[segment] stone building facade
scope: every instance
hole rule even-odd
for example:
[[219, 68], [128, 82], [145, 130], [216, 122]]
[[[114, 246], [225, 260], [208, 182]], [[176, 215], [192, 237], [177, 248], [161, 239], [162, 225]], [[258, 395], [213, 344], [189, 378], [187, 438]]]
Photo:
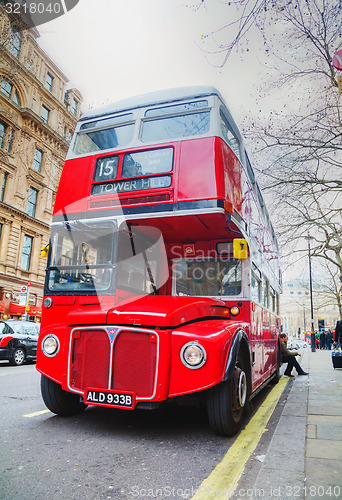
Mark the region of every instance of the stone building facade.
[[79, 115], [82, 97], [77, 89], [68, 89], [68, 79], [37, 43], [38, 31], [34, 28], [23, 30], [25, 26], [22, 18], [8, 15], [0, 3], [0, 317], [20, 317], [25, 311], [20, 294], [22, 287], [29, 283], [29, 306], [28, 315], [33, 319], [40, 319], [46, 261], [40, 254], [41, 245], [48, 244], [52, 211], [57, 188], [67, 150]]

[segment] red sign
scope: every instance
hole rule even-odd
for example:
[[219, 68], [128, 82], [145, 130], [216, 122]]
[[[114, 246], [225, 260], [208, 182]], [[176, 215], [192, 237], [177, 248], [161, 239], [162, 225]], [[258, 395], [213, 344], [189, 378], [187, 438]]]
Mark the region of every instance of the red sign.
[[29, 280], [27, 283], [28, 288], [29, 287], [31, 286], [31, 282]]
[[340, 51], [336, 52], [332, 59], [332, 63], [335, 68], [339, 70], [342, 70], [342, 50], [338, 50]]
[[27, 292], [27, 286], [22, 286], [21, 288], [21, 292], [22, 294], [26, 294]]
[[195, 250], [194, 244], [186, 244], [182, 246], [184, 247], [183, 248], [184, 254], [187, 257], [194, 257], [196, 255]]

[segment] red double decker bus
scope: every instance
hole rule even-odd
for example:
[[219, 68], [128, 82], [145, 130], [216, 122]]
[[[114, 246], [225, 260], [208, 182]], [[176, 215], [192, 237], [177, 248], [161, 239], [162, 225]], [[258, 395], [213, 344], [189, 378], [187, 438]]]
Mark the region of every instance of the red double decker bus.
[[49, 250], [41, 330], [38, 346], [37, 368], [41, 374], [42, 396], [47, 407], [58, 415], [71, 415], [83, 412], [88, 405], [130, 409], [155, 408], [164, 401], [193, 401], [206, 403], [211, 427], [217, 434], [232, 435], [239, 429], [243, 414], [248, 412], [251, 398], [268, 382], [279, 378], [279, 336], [278, 300], [281, 289], [281, 278], [275, 234], [239, 132], [219, 92], [213, 87], [178, 88], [142, 96], [91, 111], [82, 116], [77, 126], [64, 167], [55, 203]]

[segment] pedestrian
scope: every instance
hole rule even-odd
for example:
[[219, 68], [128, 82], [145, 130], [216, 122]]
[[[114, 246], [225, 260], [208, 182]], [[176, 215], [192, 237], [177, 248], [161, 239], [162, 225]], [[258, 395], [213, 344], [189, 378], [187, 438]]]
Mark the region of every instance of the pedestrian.
[[321, 349], [325, 349], [325, 343], [326, 335], [324, 330], [323, 329], [320, 333], [319, 338], [319, 348]]
[[342, 320], [338, 320], [336, 324], [335, 332], [335, 336], [334, 340], [336, 341], [339, 346], [342, 346]]
[[331, 330], [330, 328], [326, 334], [326, 340], [325, 338], [326, 344], [326, 348], [327, 350], [331, 350], [332, 341], [333, 339], [333, 335]]
[[282, 363], [288, 363], [287, 367], [285, 370], [284, 375], [290, 377], [295, 377], [291, 373], [294, 367], [299, 375], [308, 375], [308, 373], [304, 371], [296, 359], [296, 356], [301, 356], [300, 352], [294, 351], [290, 351], [287, 347], [288, 336], [284, 333], [280, 333], [280, 346]]

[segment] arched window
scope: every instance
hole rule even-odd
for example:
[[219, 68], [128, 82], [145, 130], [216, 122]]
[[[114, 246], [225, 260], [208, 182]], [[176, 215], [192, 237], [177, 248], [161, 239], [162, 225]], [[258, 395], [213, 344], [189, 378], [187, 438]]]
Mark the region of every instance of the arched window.
[[3, 78], [1, 82], [0, 92], [10, 99], [14, 101], [13, 102], [19, 106], [21, 105], [19, 96], [17, 91], [14, 86], [8, 79], [4, 78]]

